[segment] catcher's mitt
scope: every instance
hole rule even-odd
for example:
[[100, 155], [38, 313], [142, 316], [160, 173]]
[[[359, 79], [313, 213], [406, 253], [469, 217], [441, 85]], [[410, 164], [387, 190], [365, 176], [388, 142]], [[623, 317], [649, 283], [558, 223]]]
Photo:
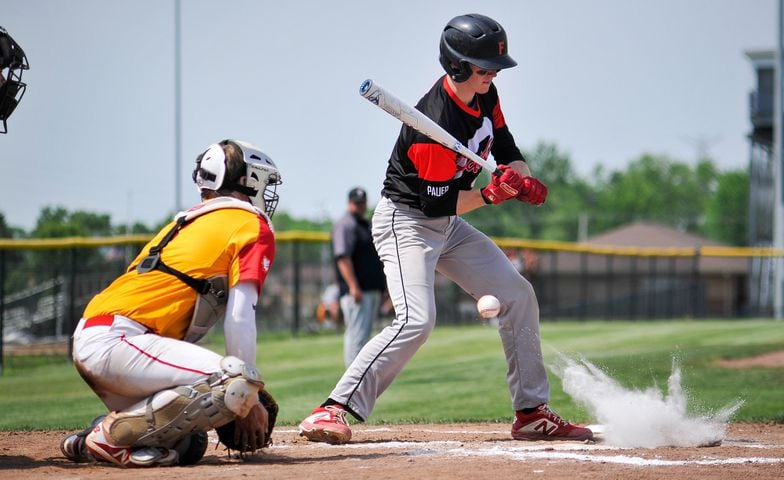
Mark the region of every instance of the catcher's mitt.
[[[261, 388], [258, 393], [260, 403], [264, 406], [268, 414], [268, 423], [266, 435], [262, 444], [261, 448], [269, 447], [272, 443], [271, 436], [274, 428], [279, 409], [278, 404], [274, 398], [265, 388]], [[235, 439], [235, 420], [215, 429], [220, 442], [230, 450], [234, 450], [243, 453], [253, 451], [246, 445], [238, 445]]]

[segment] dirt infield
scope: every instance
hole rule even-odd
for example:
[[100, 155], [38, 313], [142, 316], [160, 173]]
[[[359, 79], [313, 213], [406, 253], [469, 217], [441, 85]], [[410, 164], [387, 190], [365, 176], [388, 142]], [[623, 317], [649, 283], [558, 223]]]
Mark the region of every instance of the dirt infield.
[[724, 359], [717, 362], [718, 365], [728, 368], [751, 368], [755, 367], [772, 368], [779, 368], [784, 366], [784, 350], [779, 351], [775, 351], [756, 356], [737, 359]]
[[20, 479], [92, 479], [103, 478], [144, 480], [164, 477], [168, 479], [237, 479], [244, 478], [345, 480], [422, 478], [475, 479], [535, 478], [552, 479], [598, 478], [607, 479], [704, 479], [727, 478], [781, 479], [784, 475], [784, 425], [732, 424], [722, 446], [698, 448], [616, 449], [600, 443], [524, 442], [511, 440], [506, 424], [455, 424], [436, 425], [358, 426], [351, 444], [340, 446], [310, 443], [299, 437], [293, 427], [281, 427], [276, 431], [274, 447], [243, 460], [227, 454], [213, 439], [205, 457], [197, 466], [142, 470], [125, 470], [102, 464], [74, 464], [65, 459], [59, 451], [59, 440], [67, 432], [0, 432], [0, 477]]

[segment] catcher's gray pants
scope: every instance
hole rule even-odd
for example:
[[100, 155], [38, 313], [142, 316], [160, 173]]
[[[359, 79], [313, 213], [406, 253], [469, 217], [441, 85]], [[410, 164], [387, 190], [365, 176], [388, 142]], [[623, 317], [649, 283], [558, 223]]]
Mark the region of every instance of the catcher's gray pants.
[[396, 315], [394, 322], [369, 341], [348, 368], [330, 395], [331, 399], [347, 405], [363, 420], [369, 417], [377, 400], [428, 337], [436, 322], [434, 287], [436, 270], [455, 282], [476, 299], [486, 294], [496, 295], [502, 305], [499, 321], [499, 330], [508, 366], [507, 381], [515, 411], [536, 406], [549, 400], [549, 385], [541, 353], [538, 304], [532, 286], [514, 267], [503, 252], [485, 235], [457, 216], [430, 218], [419, 211], [382, 197], [374, 213], [372, 227], [375, 245], [384, 266], [390, 296], [394, 304]]
[[360, 303], [356, 302], [353, 296], [349, 294], [344, 295], [339, 299], [343, 315], [345, 327], [344, 338], [344, 361], [347, 368], [370, 338], [374, 324], [378, 317], [381, 292], [373, 290], [362, 291], [362, 299]]

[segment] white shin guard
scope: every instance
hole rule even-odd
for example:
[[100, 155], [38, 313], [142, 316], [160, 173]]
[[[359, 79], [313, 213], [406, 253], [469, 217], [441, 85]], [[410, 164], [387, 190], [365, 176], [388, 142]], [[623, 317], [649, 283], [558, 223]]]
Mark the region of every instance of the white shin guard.
[[160, 392], [124, 411], [111, 413], [104, 424], [113, 443], [118, 446], [147, 446], [172, 448], [180, 439], [197, 431], [204, 431], [221, 426], [239, 417], [244, 417], [258, 401], [258, 390], [263, 384], [260, 374], [254, 366], [246, 364], [235, 357], [225, 357], [221, 362], [222, 374], [216, 375], [208, 381], [189, 386], [182, 386]]

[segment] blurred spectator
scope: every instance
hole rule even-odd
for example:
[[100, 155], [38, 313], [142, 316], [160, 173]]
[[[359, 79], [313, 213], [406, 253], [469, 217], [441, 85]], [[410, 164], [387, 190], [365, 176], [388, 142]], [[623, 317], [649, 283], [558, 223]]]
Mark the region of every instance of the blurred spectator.
[[345, 326], [344, 337], [344, 360], [347, 367], [369, 339], [374, 324], [378, 317], [382, 292], [386, 290], [386, 283], [381, 262], [373, 244], [370, 222], [366, 219], [367, 207], [367, 194], [364, 189], [357, 187], [349, 191], [347, 212], [334, 224], [332, 232], [332, 243], [340, 292], [340, 302]]
[[316, 316], [319, 323], [322, 327], [327, 327], [336, 328], [342, 320], [340, 312], [340, 290], [337, 283], [330, 283], [322, 293], [319, 303], [316, 310]]
[[506, 253], [507, 257], [515, 268], [519, 273], [523, 274], [525, 270], [525, 263], [523, 258], [521, 255], [519, 250], [515, 249], [509, 249]]
[[533, 250], [525, 249], [510, 249], [506, 251], [507, 257], [521, 275], [531, 274], [537, 271], [539, 266], [539, 259], [537, 254]]

